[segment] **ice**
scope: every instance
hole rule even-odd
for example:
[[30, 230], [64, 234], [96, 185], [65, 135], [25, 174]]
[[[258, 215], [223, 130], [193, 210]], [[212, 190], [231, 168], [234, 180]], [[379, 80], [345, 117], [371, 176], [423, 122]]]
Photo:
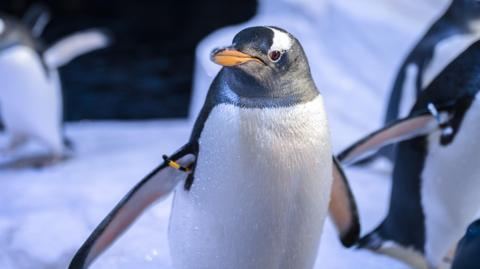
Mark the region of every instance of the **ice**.
[[[10, 160], [0, 158], [0, 268], [65, 268], [74, 253], [90, 233], [129, 189], [162, 160], [162, 154], [171, 153], [188, 140], [191, 120], [122, 122], [81, 122], [67, 125], [67, 134], [75, 143], [75, 154], [72, 159], [56, 166], [40, 169], [6, 169], [4, 163]], [[281, 10], [297, 1], [284, 0], [280, 6], [271, 0], [262, 2], [261, 11], [248, 25], [265, 24], [278, 25], [287, 29], [298, 37], [307, 51], [316, 83], [324, 96], [331, 128], [334, 148], [339, 150], [368, 131], [380, 126], [387, 93], [400, 61], [431, 21], [444, 7], [446, 0], [363, 0], [336, 0], [315, 2], [303, 0], [299, 9], [291, 8], [287, 12]], [[171, 268], [167, 237], [171, 198], [167, 198], [148, 210], [92, 267], [97, 269], [118, 268]], [[364, 232], [371, 230], [385, 216], [389, 187], [389, 168], [382, 164], [365, 169], [348, 169], [347, 174], [358, 202]], [[324, 231], [315, 269], [328, 268], [404, 269], [406, 266], [389, 258], [361, 250], [343, 249], [339, 243], [332, 225], [327, 220]], [[198, 46], [192, 116], [203, 103], [203, 96], [218, 68], [209, 61], [208, 56], [213, 47], [229, 44], [234, 34], [246, 25], [220, 29]], [[20, 155], [39, 149], [30, 145]], [[6, 136], [0, 135], [0, 146], [6, 142]]]

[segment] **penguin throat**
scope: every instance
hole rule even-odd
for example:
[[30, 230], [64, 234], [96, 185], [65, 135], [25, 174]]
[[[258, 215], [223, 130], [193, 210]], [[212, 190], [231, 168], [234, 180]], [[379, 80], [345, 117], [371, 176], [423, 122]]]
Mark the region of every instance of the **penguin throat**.
[[274, 77], [260, 73], [254, 76], [240, 69], [225, 69], [222, 75], [227, 86], [225, 90], [231, 92], [228, 102], [245, 107], [254, 107], [258, 108], [267, 107], [284, 107], [306, 102], [314, 99], [319, 94], [312, 80], [308, 80], [297, 77], [293, 79], [272, 78]]
[[264, 74], [260, 72], [248, 72], [240, 68], [230, 68], [225, 70], [225, 80], [231, 90], [239, 96], [249, 98], [262, 97], [266, 97], [274, 95], [277, 87], [275, 78], [271, 76]]

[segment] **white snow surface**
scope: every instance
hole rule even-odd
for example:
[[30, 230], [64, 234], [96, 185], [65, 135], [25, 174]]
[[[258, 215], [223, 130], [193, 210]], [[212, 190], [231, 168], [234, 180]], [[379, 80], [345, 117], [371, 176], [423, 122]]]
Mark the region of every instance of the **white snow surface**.
[[[185, 121], [152, 121], [150, 122], [87, 122], [68, 125], [67, 133], [76, 143], [76, 152], [74, 158], [58, 165], [42, 169], [26, 168], [19, 169], [3, 167], [0, 176], [0, 269], [49, 268], [65, 268], [74, 253], [92, 231], [131, 187], [160, 162], [162, 154], [172, 152], [188, 139], [189, 128]], [[90, 268], [104, 269], [111, 268], [172, 268], [168, 250], [167, 231], [171, 202], [171, 197], [152, 207], [109, 249]], [[362, 224], [369, 229], [375, 225], [384, 214], [387, 199], [388, 173], [375, 170], [348, 169], [348, 175], [361, 210]], [[406, 268], [405, 266], [388, 258], [362, 251], [343, 249], [339, 242], [331, 222], [327, 221], [322, 238], [321, 246], [318, 256], [316, 268]], [[22, 154], [36, 149], [31, 145]]]
[[[170, 154], [188, 139], [192, 121], [184, 120], [163, 120], [159, 121], [118, 122], [83, 122], [66, 125], [66, 133], [75, 142], [75, 152], [73, 158], [60, 164], [42, 169], [8, 167], [11, 158], [0, 157], [0, 268], [6, 269], [17, 268], [66, 268], [74, 253], [92, 231], [129, 189], [158, 164], [162, 161], [161, 154]], [[332, 0], [323, 7], [322, 25], [315, 31], [323, 42], [316, 44], [317, 50], [308, 52], [310, 62], [316, 62], [316, 67], [312, 68], [316, 82], [324, 97], [331, 128], [333, 146], [337, 152], [358, 138], [380, 126], [386, 100], [396, 69], [405, 55], [429, 24], [447, 4], [448, 0]], [[156, 268], [171, 269], [167, 238], [167, 229], [171, 203], [171, 197], [152, 206], [110, 249], [95, 262], [91, 268]], [[385, 215], [388, 202], [390, 167], [382, 163], [366, 168], [350, 168], [346, 170], [359, 206], [363, 232], [369, 231], [377, 225]], [[344, 268], [399, 269], [408, 267], [397, 261], [362, 250], [345, 249], [340, 245], [332, 224], [327, 220], [324, 230], [315, 268], [339, 269]], [[30, 145], [18, 153], [17, 157], [41, 151], [38, 146]], [[264, 6], [260, 9], [275, 11], [274, 1], [267, 1], [271, 6]], [[197, 63], [197, 79], [202, 75], [201, 64]], [[7, 138], [0, 134], [0, 147], [5, 145]], [[227, 45], [232, 37], [224, 37], [225, 42], [217, 46]], [[309, 38], [296, 35], [300, 42]], [[308, 6], [309, 0], [301, 0], [302, 5]]]

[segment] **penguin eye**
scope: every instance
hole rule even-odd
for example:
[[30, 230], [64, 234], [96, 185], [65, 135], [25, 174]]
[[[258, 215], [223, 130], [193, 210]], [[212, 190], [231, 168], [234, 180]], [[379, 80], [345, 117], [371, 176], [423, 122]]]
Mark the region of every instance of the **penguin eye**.
[[272, 50], [274, 51], [270, 51], [268, 55], [271, 61], [273, 62], [277, 62], [280, 58], [282, 54], [281, 52], [277, 50]]

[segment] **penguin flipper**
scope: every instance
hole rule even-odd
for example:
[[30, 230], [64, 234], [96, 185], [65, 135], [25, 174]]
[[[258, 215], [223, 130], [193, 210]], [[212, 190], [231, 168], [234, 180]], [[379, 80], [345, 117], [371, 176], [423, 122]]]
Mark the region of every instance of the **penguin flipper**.
[[374, 132], [361, 139], [340, 153], [337, 157], [340, 162], [346, 164], [353, 164], [356, 162], [361, 160], [384, 146], [409, 139], [419, 136], [425, 135], [433, 131], [438, 129], [438, 125], [434, 116], [430, 114], [425, 113], [423, 114], [417, 115], [398, 120], [377, 131]]
[[[155, 201], [168, 195], [180, 182], [185, 180], [190, 173], [174, 167], [167, 160], [154, 170], [135, 186], [115, 207], [104, 219], [91, 234], [74, 256], [69, 266], [69, 269], [80, 269], [87, 268], [93, 261], [97, 257], [107, 248], [111, 245], [114, 240], [122, 234], [128, 227], [142, 212], [146, 208]], [[184, 167], [189, 167], [195, 162], [195, 155], [184, 148], [173, 155], [171, 159], [176, 160], [175, 164]]]
[[112, 43], [113, 37], [107, 29], [94, 28], [74, 33], [58, 41], [51, 46], [44, 52], [43, 57], [46, 63], [49, 68], [58, 68], [69, 63], [69, 62], [78, 57], [89, 52], [107, 47]]
[[329, 210], [332, 220], [335, 225], [342, 243], [346, 247], [350, 247], [358, 241], [360, 233], [360, 223], [356, 203], [346, 177], [340, 165], [334, 156], [333, 159], [333, 181], [330, 205], [329, 206]]

